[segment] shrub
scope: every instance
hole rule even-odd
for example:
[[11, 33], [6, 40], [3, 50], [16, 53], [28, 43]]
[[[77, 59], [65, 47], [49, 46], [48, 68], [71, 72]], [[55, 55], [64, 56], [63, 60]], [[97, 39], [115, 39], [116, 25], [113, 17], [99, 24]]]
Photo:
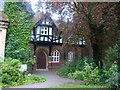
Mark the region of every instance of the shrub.
[[117, 61], [119, 55], [118, 54], [118, 45], [117, 44], [113, 46], [108, 48], [105, 53], [106, 53], [104, 63], [105, 63], [105, 67], [108, 68], [110, 68], [113, 62], [114, 63], [116, 61]]
[[76, 79], [84, 80], [85, 82], [85, 84], [94, 84], [100, 82], [100, 79], [98, 67], [94, 68], [93, 68], [92, 64], [89, 65], [85, 60], [85, 65], [83, 69], [84, 70], [78, 71], [73, 72], [75, 73], [69, 73], [68, 76], [69, 78]]
[[92, 64], [93, 68], [95, 65], [93, 62], [93, 59], [87, 58], [89, 57], [85, 57], [79, 60], [75, 60], [77, 61], [73, 60], [72, 62], [67, 62], [64, 64], [63, 64], [61, 69], [59, 70], [58, 75], [62, 76], [63, 77], [68, 77], [69, 72], [70, 73], [74, 73], [76, 71], [80, 71], [84, 69], [85, 63], [86, 61], [88, 64]]
[[92, 66], [91, 66], [87, 63], [86, 62], [85, 67], [83, 71], [85, 73], [83, 74], [84, 80], [86, 84], [94, 84], [100, 82], [100, 77], [99, 79], [100, 75], [99, 77], [99, 71], [97, 66], [94, 70]]
[[1, 73], [2, 83], [5, 84], [12, 85], [12, 83], [22, 81], [24, 77], [23, 72], [19, 72], [19, 70], [21, 63], [19, 60], [15, 59], [8, 58], [7, 60], [6, 58], [6, 61], [2, 63], [1, 62], [0, 69], [2, 72]]
[[94, 68], [95, 66], [95, 62], [94, 64], [93, 59], [86, 57], [84, 57], [78, 61], [76, 65], [76, 70], [80, 70], [80, 71], [84, 69], [85, 63], [85, 62], [89, 64], [90, 65], [91, 63]]
[[118, 73], [118, 66], [116, 64], [112, 64], [112, 65], [109, 69], [105, 69], [105, 67], [103, 71], [103, 76], [104, 80], [106, 80], [113, 76], [116, 76], [114, 75], [117, 71]]
[[64, 64], [63, 64], [61, 69], [59, 70], [58, 75], [59, 75], [63, 77], [67, 77], [68, 73], [71, 73], [75, 71], [75, 69], [76, 63], [74, 62], [68, 62]]
[[118, 66], [116, 64], [112, 64], [111, 68], [107, 71], [108, 70], [104, 70], [105, 74], [106, 79], [107, 78], [105, 82], [106, 82], [107, 85], [111, 88], [118, 89], [120, 85], [118, 80], [120, 80], [118, 78], [120, 74], [119, 72], [118, 74]]
[[75, 71], [74, 73], [70, 73], [68, 74], [68, 78], [74, 79], [77, 80], [75, 79], [79, 80], [77, 79], [82, 80], [84, 79], [83, 74], [84, 76], [84, 72], [82, 71]]
[[117, 72], [113, 74], [115, 75], [106, 80], [107, 85], [111, 88], [117, 90], [119, 90], [120, 83], [118, 82], [120, 82], [118, 78], [119, 76], [120, 78], [120, 73]]
[[12, 86], [16, 86], [24, 84], [28, 84], [32, 82], [33, 83], [39, 82], [43, 82], [47, 80], [43, 77], [34, 75], [27, 76], [29, 75], [25, 75], [25, 72], [23, 72], [19, 71], [20, 67], [22, 63], [18, 60], [16, 59], [8, 58], [4, 60], [6, 61], [1, 63], [0, 64], [0, 72], [1, 70], [0, 75], [1, 76], [0, 79], [2, 79], [0, 84], [0, 88]]

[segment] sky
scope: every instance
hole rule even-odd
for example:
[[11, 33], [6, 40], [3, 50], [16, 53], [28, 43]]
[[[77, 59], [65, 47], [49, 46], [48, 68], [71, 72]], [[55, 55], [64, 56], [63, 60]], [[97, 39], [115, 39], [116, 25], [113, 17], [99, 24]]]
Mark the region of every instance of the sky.
[[[32, 8], [34, 12], [37, 12], [37, 10], [35, 6], [35, 3], [36, 5], [39, 0], [30, 0], [32, 5]], [[58, 20], [58, 15], [54, 13], [53, 15], [52, 13], [52, 19], [57, 20]], [[43, 4], [43, 8], [38, 9], [40, 10], [40, 11], [45, 13], [45, 7], [44, 9], [45, 5], [46, 4]]]
[[[37, 12], [37, 10], [35, 6], [35, 3], [36, 5], [39, 0], [30, 0], [31, 2], [33, 11], [36, 12]], [[55, 14], [52, 14], [52, 19], [57, 20], [59, 19], [57, 18], [59, 18], [57, 14], [53, 13]], [[45, 4], [41, 5], [44, 7], [39, 9], [40, 11], [45, 13], [46, 12], [44, 6], [45, 8]], [[28, 0], [28, 1], [29, 1], [29, 0]]]
[[[35, 6], [35, 4], [37, 4], [39, 0], [30, 0], [32, 5], [32, 8], [34, 12], [37, 12], [37, 10]], [[52, 18], [54, 20], [59, 20], [59, 15], [55, 13], [52, 13], [51, 19]], [[46, 11], [45, 7], [46, 9], [46, 5], [44, 3], [42, 4], [43, 8], [41, 8], [38, 10], [45, 13]], [[68, 20], [69, 17], [69, 20], [71, 20], [69, 16], [66, 16], [65, 19], [66, 23]], [[67, 8], [67, 7], [66, 6], [66, 8]], [[65, 10], [66, 10], [66, 9], [65, 8]]]

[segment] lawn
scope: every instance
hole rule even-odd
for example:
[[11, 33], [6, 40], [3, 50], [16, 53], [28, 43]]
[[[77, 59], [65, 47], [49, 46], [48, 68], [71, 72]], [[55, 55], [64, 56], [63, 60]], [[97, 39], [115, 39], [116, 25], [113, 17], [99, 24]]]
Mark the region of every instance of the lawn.
[[73, 83], [69, 84], [62, 85], [51, 87], [52, 88], [109, 88], [107, 86], [103, 85], [95, 85], [91, 84], [93, 85], [88, 85], [77, 83]]

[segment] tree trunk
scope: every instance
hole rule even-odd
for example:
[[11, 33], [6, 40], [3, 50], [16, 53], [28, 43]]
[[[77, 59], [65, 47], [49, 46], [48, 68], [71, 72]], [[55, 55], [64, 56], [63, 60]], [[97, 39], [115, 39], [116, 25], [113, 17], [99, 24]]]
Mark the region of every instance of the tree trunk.
[[102, 52], [100, 46], [96, 44], [92, 44], [93, 54], [93, 58], [96, 65], [100, 68], [102, 68], [103, 64], [102, 59]]

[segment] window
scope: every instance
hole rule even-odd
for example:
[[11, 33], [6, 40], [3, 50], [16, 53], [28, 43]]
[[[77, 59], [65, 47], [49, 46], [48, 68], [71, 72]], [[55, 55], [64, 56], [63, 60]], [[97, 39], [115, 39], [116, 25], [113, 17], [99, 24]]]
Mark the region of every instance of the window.
[[43, 31], [40, 33], [43, 34], [45, 32]]
[[45, 34], [47, 34], [47, 31], [45, 31]]
[[46, 27], [41, 27], [41, 35], [48, 35], [48, 28]]
[[45, 30], [47, 30], [47, 27], [45, 27]]
[[57, 50], [56, 50], [52, 52], [52, 62], [59, 62], [60, 60], [60, 52]]
[[68, 61], [72, 61], [73, 59], [73, 52], [71, 50], [68, 54]]

